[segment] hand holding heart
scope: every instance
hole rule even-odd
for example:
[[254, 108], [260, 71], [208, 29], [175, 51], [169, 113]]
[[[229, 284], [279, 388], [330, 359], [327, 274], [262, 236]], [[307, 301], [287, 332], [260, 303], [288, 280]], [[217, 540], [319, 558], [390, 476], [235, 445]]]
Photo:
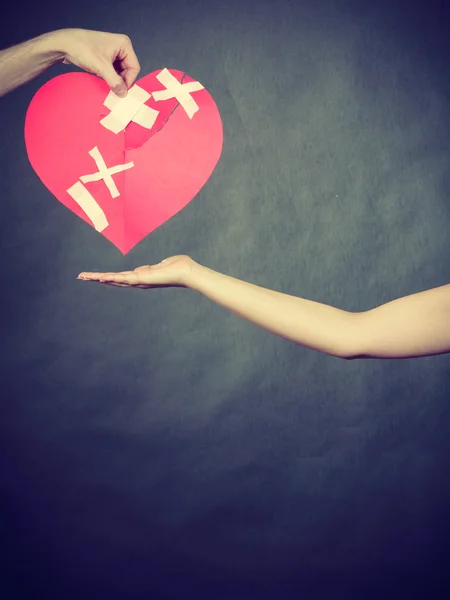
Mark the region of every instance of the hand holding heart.
[[127, 91], [133, 84], [140, 71], [140, 66], [130, 39], [126, 35], [80, 29], [62, 29], [49, 34], [64, 55], [64, 63], [73, 64], [104, 79], [110, 88], [117, 96], [122, 97], [127, 96]]

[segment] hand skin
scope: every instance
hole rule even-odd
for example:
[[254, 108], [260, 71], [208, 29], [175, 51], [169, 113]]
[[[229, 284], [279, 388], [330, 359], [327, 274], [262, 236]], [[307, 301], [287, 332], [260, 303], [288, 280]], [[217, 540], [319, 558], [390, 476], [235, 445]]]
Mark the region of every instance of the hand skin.
[[450, 352], [450, 284], [401, 298], [364, 312], [354, 313], [316, 302], [263, 288], [214, 271], [194, 261], [187, 255], [178, 255], [167, 259], [156, 265], [146, 265], [131, 271], [116, 273], [81, 273], [78, 278], [121, 287], [155, 288], [160, 287], [184, 287], [197, 291], [228, 310], [254, 324], [295, 343], [332, 356], [344, 359], [367, 358], [409, 358], [436, 355]]
[[140, 70], [140, 66], [130, 40], [126, 35], [79, 29], [62, 29], [41, 35], [33, 39], [0, 51], [0, 96], [4, 95], [37, 76], [51, 66], [59, 62], [71, 63], [104, 79], [116, 95], [123, 97], [127, 95], [127, 91], [133, 84]]

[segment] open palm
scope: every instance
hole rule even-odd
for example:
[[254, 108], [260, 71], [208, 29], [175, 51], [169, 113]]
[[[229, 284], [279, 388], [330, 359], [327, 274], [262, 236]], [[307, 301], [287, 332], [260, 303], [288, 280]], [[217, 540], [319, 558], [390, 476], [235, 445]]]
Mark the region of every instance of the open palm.
[[120, 287], [152, 288], [165, 287], [187, 287], [187, 283], [192, 272], [192, 266], [196, 263], [188, 255], [177, 255], [167, 258], [158, 264], [152, 265], [143, 265], [131, 271], [113, 272], [84, 272], [79, 274], [78, 279], [94, 281], [109, 285]]

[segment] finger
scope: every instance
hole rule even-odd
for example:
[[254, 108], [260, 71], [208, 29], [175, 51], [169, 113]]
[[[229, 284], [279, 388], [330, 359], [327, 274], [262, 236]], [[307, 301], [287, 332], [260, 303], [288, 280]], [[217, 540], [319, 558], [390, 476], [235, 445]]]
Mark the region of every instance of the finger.
[[100, 280], [110, 283], [122, 283], [128, 285], [133, 285], [133, 283], [138, 283], [136, 275], [135, 274], [133, 278], [133, 272], [121, 272], [117, 273], [109, 273], [105, 274], [105, 277]]
[[122, 69], [121, 74], [125, 81], [127, 88], [131, 87], [135, 81], [139, 73], [141, 68], [131, 42], [128, 37], [125, 36], [125, 40], [121, 48], [118, 53], [117, 58], [120, 61]]
[[115, 95], [121, 98], [125, 97], [127, 94], [127, 86], [123, 78], [117, 73], [112, 64], [106, 62], [102, 62], [99, 66], [97, 70], [97, 74], [102, 78], [103, 78]]
[[134, 83], [138, 75], [139, 71], [139, 70], [136, 71], [132, 69], [128, 68], [122, 68], [122, 65], [119, 71], [120, 76], [122, 77], [128, 89], [130, 89]]
[[119, 283], [108, 281], [101, 281], [103, 282], [98, 282], [102, 285], [106, 285], [116, 287], [127, 287], [125, 288], [133, 287], [128, 284], [124, 283]]
[[111, 272], [83, 272], [79, 274], [78, 279], [84, 279], [97, 281], [114, 280], [114, 276], [123, 276], [123, 280], [125, 280], [125, 276], [130, 273], [133, 273], [130, 271], [126, 271], [117, 273]]
[[77, 279], [90, 280], [99, 280], [103, 273], [91, 272], [83, 272], [78, 275]]

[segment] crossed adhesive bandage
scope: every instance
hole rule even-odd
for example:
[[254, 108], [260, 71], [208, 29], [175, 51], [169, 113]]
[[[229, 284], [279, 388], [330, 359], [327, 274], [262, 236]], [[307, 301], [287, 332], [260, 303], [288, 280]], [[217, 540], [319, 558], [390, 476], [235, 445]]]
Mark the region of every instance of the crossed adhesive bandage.
[[[150, 93], [135, 85], [128, 91], [126, 98], [119, 98], [111, 91], [103, 103], [111, 112], [99, 122], [107, 129], [116, 134], [124, 130], [127, 125], [132, 121], [148, 129], [152, 128], [160, 112], [144, 104], [151, 96], [156, 101], [166, 100], [175, 98], [191, 120], [199, 108], [192, 96], [192, 93], [203, 89], [203, 85], [196, 81], [182, 84], [165, 68], [155, 77], [164, 85], [166, 89]], [[113, 198], [121, 196], [112, 176], [135, 166], [133, 162], [107, 167], [105, 162], [97, 146], [88, 152], [96, 163], [98, 171], [94, 173], [80, 176], [78, 181], [72, 186], [67, 191], [91, 220], [96, 230], [102, 232], [109, 224], [105, 214], [95, 199], [83, 184], [89, 182], [103, 180]]]

